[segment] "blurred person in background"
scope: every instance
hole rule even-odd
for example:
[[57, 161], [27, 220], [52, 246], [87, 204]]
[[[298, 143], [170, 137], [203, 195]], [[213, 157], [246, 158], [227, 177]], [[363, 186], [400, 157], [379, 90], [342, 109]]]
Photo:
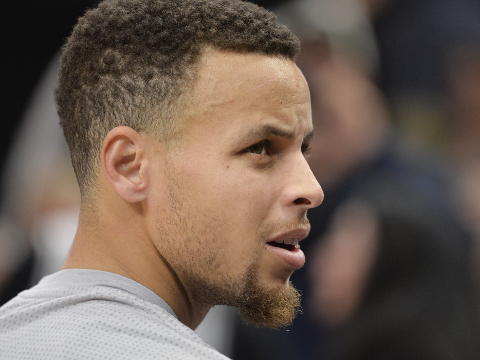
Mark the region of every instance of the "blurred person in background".
[[371, 20], [378, 43], [381, 66], [378, 73], [378, 81], [388, 100], [393, 119], [401, 131], [415, 141], [442, 151], [448, 141], [452, 123], [457, 121], [449, 116], [449, 65], [452, 55], [457, 51], [458, 45], [475, 39], [480, 29], [480, 1], [476, 0], [360, 0], [366, 7], [368, 15]]
[[458, 43], [450, 55], [447, 69], [448, 81], [448, 89], [449, 93], [447, 107], [448, 105], [450, 120], [448, 142], [446, 152], [452, 159], [455, 163], [466, 164], [480, 161], [480, 30], [476, 35], [475, 39], [470, 38]]
[[448, 74], [448, 84], [449, 94], [448, 98], [449, 122], [447, 142], [445, 153], [455, 165], [455, 170], [460, 178], [459, 189], [462, 218], [467, 226], [471, 229], [474, 236], [473, 249], [473, 256], [474, 273], [480, 287], [480, 31], [473, 36], [456, 44], [455, 51], [451, 54], [447, 68]]
[[312, 263], [309, 268], [312, 290], [312, 295], [307, 306], [313, 317], [329, 330], [328, 353], [327, 358], [333, 360], [403, 360], [407, 359], [470, 360], [478, 359], [480, 355], [480, 325], [477, 293], [471, 277], [470, 265], [470, 250], [461, 232], [433, 207], [429, 209], [425, 204], [419, 205], [419, 198], [408, 192], [388, 191], [380, 178], [378, 182], [371, 182], [358, 199], [354, 195], [337, 209], [327, 231], [317, 242], [316, 248], [311, 252]]
[[391, 116], [397, 127], [403, 134], [419, 144], [442, 151], [449, 136], [451, 121], [456, 121], [449, 116], [449, 63], [459, 44], [475, 40], [480, 29], [480, 0], [300, 0], [286, 3], [276, 10], [281, 17], [288, 17], [293, 30], [305, 39], [317, 34], [305, 29], [320, 29], [325, 32], [335, 48], [366, 67], [379, 87], [385, 95]]
[[[308, 81], [312, 98], [312, 113], [316, 134], [308, 160], [325, 193], [325, 198], [321, 207], [308, 212], [313, 227], [309, 240], [301, 245], [308, 259], [313, 257], [311, 250], [329, 225], [337, 207], [355, 193], [380, 177], [388, 192], [394, 192], [399, 197], [408, 194], [419, 201], [418, 207], [427, 210], [433, 207], [455, 226], [467, 244], [470, 237], [457, 218], [458, 205], [455, 190], [456, 181], [448, 164], [438, 155], [403, 137], [393, 125], [383, 95], [372, 79], [372, 66], [363, 62], [372, 56], [352, 57], [355, 52], [344, 52], [340, 46], [330, 44], [336, 39], [322, 31], [321, 24], [303, 20], [317, 13], [314, 2], [305, 1], [303, 6], [297, 6], [299, 2], [291, 3], [288, 8], [278, 9], [279, 19], [296, 31], [303, 40], [298, 62]], [[320, 359], [325, 355], [329, 340], [326, 329], [313, 317], [313, 309], [309, 308], [312, 286], [306, 275], [309, 267], [307, 262], [306, 267], [300, 270], [292, 277], [303, 294], [303, 314], [299, 315], [290, 328], [273, 332], [237, 324], [234, 356], [237, 360], [246, 359]], [[393, 183], [399, 186], [386, 186]]]
[[414, 141], [434, 147], [449, 159], [458, 178], [459, 212], [464, 223], [474, 235], [473, 252], [474, 275], [480, 280], [480, 184], [480, 43], [480, 0], [362, 0], [372, 21], [379, 46], [381, 68], [378, 74], [379, 84], [386, 94], [397, 127]]

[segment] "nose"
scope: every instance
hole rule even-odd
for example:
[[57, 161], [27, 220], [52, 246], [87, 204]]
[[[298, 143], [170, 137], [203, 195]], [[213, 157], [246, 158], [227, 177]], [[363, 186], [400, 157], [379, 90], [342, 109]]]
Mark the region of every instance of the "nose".
[[315, 177], [303, 155], [302, 154], [300, 161], [296, 162], [296, 166], [291, 167], [291, 176], [290, 183], [285, 193], [287, 203], [304, 208], [305, 210], [319, 206], [322, 202], [324, 198], [324, 194], [319, 183]]

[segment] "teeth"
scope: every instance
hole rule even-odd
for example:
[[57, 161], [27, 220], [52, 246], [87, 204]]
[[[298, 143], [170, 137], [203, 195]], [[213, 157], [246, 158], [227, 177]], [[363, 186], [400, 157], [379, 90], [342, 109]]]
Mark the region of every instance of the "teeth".
[[293, 244], [296, 248], [300, 249], [299, 241], [298, 238], [288, 238], [290, 239], [279, 240], [275, 240], [276, 243], [283, 243], [287, 245], [291, 245]]

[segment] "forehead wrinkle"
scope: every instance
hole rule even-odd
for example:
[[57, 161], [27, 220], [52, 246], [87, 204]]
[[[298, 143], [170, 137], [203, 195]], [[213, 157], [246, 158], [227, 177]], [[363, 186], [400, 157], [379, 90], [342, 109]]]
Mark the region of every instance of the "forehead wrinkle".
[[[273, 136], [282, 138], [290, 140], [294, 140], [296, 137], [295, 131], [286, 130], [274, 125], [264, 125], [259, 128], [253, 129], [246, 133], [245, 138], [254, 140], [260, 138]], [[312, 129], [308, 134], [304, 136], [303, 142], [309, 142], [313, 138], [314, 132]]]
[[271, 79], [263, 82], [259, 85], [255, 87], [254, 86], [254, 90], [257, 90], [268, 84], [272, 82], [280, 79], [281, 78], [277, 78], [275, 79]]
[[[268, 93], [275, 91], [284, 91], [289, 93], [293, 91], [289, 107], [300, 104], [309, 99], [308, 87], [302, 73], [291, 60], [257, 54], [238, 54], [234, 52], [209, 49], [203, 55], [197, 69], [197, 79], [195, 83], [193, 92], [196, 103], [205, 109], [206, 113], [211, 113], [222, 107], [241, 103], [248, 100], [248, 104], [242, 104], [243, 107], [251, 107], [252, 101], [258, 105], [261, 96], [273, 96]], [[266, 71], [253, 75], [251, 71], [251, 66], [265, 68]], [[285, 103], [279, 103], [279, 108], [287, 107]], [[233, 79], [235, 83], [235, 88], [230, 87]], [[227, 76], [230, 81], [226, 81], [225, 74], [229, 74]], [[307, 89], [306, 95], [303, 86], [305, 85]]]
[[[273, 125], [271, 129], [257, 130], [253, 129], [246, 137], [271, 136], [276, 136], [289, 139], [300, 136], [301, 132], [305, 133], [312, 128], [308, 121], [311, 117], [310, 96], [307, 84], [301, 72], [293, 62], [273, 57], [273, 58], [257, 55], [247, 55], [214, 51], [203, 58], [198, 70], [198, 76], [192, 90], [192, 96], [189, 115], [197, 123], [203, 123], [207, 121], [236, 121], [246, 117], [259, 122], [259, 129], [262, 124]], [[262, 121], [272, 117], [277, 120], [269, 124]], [[266, 67], [264, 71], [252, 71], [252, 67], [258, 69]]]
[[295, 135], [293, 131], [286, 130], [282, 129], [279, 127], [271, 125], [263, 125], [262, 127], [255, 129], [250, 130], [247, 134], [246, 136], [250, 138], [265, 137], [274, 136], [288, 139], [290, 140], [295, 138]]

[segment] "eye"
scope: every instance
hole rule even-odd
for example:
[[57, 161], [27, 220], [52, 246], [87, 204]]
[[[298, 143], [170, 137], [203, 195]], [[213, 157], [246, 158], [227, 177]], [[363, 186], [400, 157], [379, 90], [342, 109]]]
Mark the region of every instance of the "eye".
[[247, 148], [245, 151], [246, 152], [258, 155], [270, 155], [271, 151], [271, 145], [269, 140], [264, 140], [262, 141], [257, 143]]

